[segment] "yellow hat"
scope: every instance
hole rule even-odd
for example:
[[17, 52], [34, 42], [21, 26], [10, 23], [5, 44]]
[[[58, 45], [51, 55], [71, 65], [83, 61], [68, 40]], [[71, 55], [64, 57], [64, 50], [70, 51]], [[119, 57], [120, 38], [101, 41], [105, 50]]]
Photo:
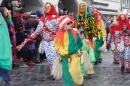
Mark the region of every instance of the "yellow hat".
[[118, 17], [121, 15], [126, 15], [124, 13], [119, 10], [117, 11], [118, 13]]
[[115, 17], [114, 15], [112, 24], [116, 24], [117, 20], [116, 19], [116, 15]]

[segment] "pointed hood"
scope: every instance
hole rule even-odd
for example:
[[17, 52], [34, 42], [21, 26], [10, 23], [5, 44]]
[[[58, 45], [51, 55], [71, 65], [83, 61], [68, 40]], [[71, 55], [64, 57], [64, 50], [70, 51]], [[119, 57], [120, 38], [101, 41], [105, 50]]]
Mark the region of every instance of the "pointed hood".
[[[57, 24], [56, 28], [57, 30], [59, 26], [60, 30], [55, 37], [55, 41], [53, 42], [57, 42], [58, 40], [59, 38], [63, 47], [64, 45], [64, 32], [65, 34], [66, 30], [64, 30], [64, 27], [68, 24], [66, 23], [73, 22], [74, 24], [74, 19], [70, 16], [64, 16], [60, 17], [60, 18]], [[76, 30], [71, 29], [71, 31], [73, 35], [75, 40], [76, 40], [76, 32], [77, 34]]]

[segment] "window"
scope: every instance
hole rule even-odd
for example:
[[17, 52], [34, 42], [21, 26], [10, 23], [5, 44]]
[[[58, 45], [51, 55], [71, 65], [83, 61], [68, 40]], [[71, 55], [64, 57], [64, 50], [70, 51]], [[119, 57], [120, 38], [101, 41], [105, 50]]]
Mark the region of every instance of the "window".
[[125, 0], [125, 6], [126, 8], [130, 8], [130, 0]]
[[120, 2], [120, 0], [110, 0], [108, 1]]

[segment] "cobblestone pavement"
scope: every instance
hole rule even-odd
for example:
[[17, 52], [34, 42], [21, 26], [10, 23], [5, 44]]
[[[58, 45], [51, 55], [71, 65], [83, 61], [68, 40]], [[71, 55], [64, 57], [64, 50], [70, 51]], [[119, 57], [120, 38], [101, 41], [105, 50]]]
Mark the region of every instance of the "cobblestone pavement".
[[[86, 79], [84, 80], [85, 86], [130, 86], [130, 74], [125, 73], [121, 73], [120, 69], [119, 67], [121, 66], [113, 64], [113, 59], [112, 54], [109, 50], [107, 53], [103, 53], [103, 62], [98, 65], [97, 64], [94, 68], [95, 70], [95, 74], [93, 75], [93, 79]], [[10, 81], [11, 86], [63, 86], [63, 82], [62, 80], [58, 80], [54, 81], [48, 79], [47, 77], [49, 77], [49, 66], [48, 68], [47, 63], [42, 63], [44, 64], [28, 67], [30, 68], [16, 68], [11, 71], [10, 72], [12, 79], [11, 83]], [[2, 81], [1, 80], [0, 85], [3, 86], [4, 81], [3, 83], [3, 81]]]

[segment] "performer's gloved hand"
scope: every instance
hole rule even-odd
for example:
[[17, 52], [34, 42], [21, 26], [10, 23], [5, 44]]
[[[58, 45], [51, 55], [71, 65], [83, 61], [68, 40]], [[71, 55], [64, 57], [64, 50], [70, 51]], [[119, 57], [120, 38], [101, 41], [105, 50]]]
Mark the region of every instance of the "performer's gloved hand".
[[102, 47], [99, 48], [100, 51], [102, 51], [106, 52], [107, 51], [106, 46], [106, 38], [103, 38], [103, 42], [104, 42], [102, 46]]
[[82, 51], [78, 50], [78, 57], [81, 57], [83, 53]]
[[21, 44], [16, 47], [17, 50], [20, 51], [30, 39], [25, 39], [25, 41], [21, 43]]
[[93, 37], [92, 40], [94, 46], [95, 40], [96, 42], [97, 37]]

